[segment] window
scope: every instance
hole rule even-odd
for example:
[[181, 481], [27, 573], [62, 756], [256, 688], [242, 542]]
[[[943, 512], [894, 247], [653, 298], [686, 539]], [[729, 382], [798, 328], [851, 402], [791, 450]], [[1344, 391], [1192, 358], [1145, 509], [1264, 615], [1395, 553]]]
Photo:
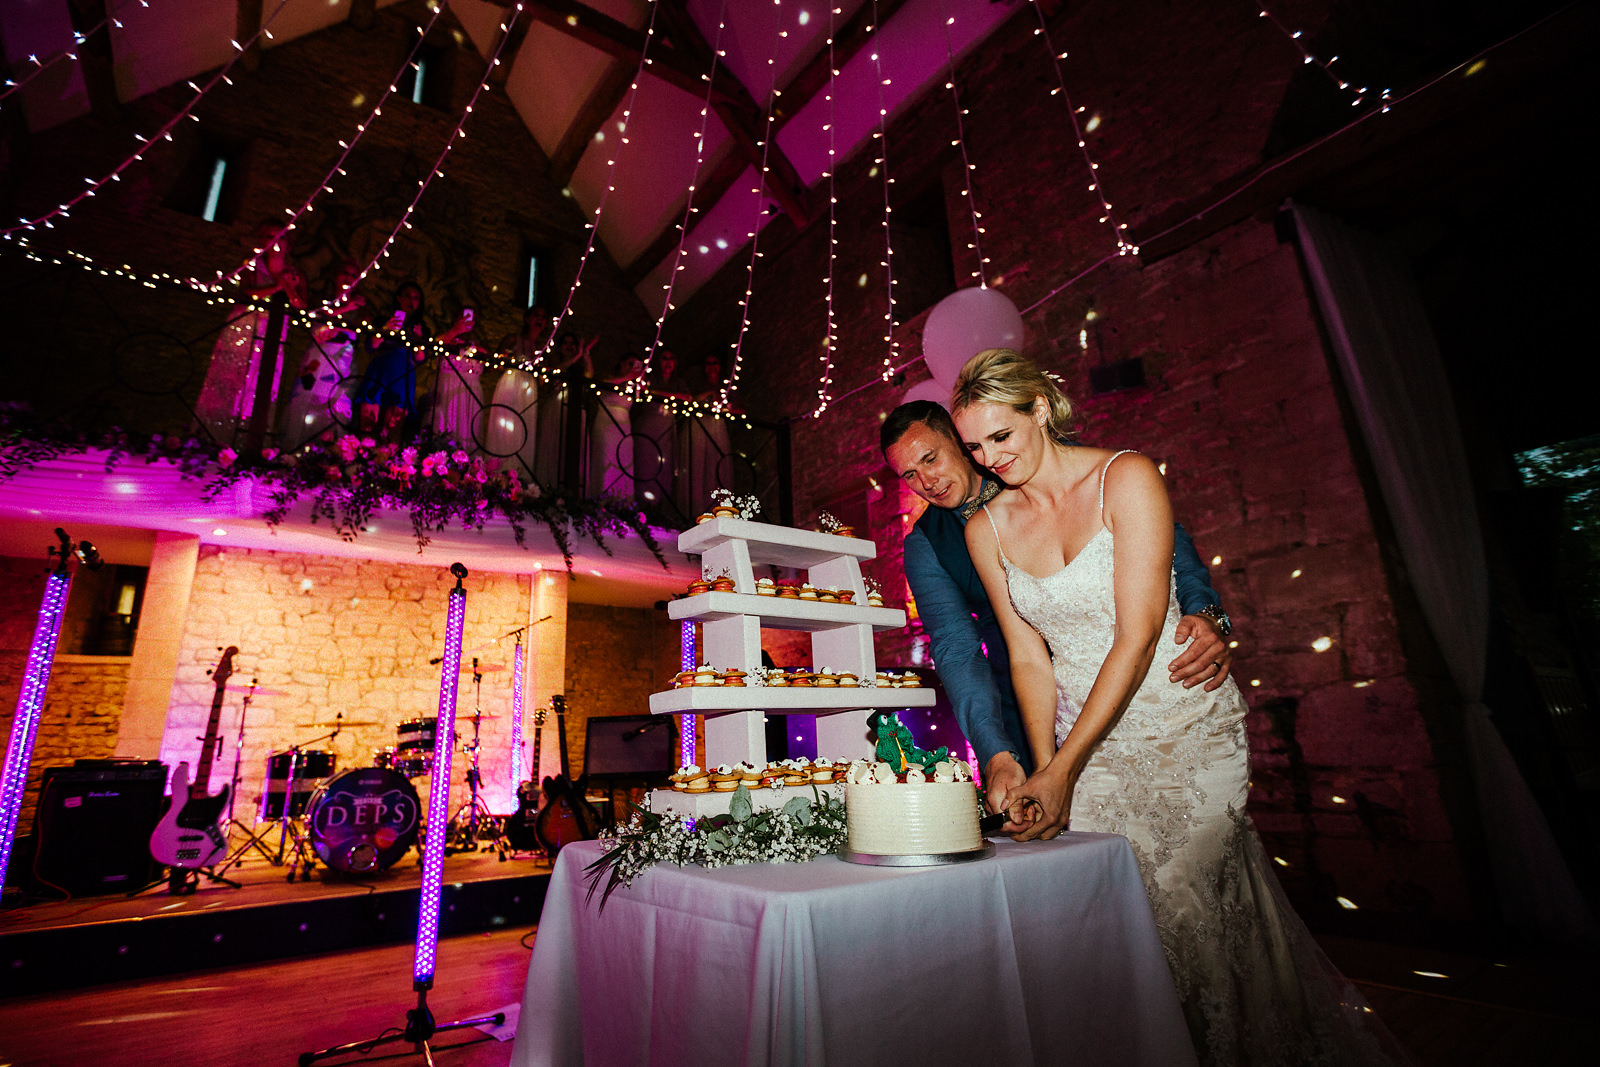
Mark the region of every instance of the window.
[[547, 267], [547, 253], [542, 249], [525, 242], [519, 258], [519, 275], [517, 291], [521, 307], [532, 307], [540, 305], [545, 294], [545, 278]]
[[64, 615], [59, 650], [65, 654], [131, 656], [141, 610], [148, 571], [148, 567], [109, 564], [98, 570], [79, 569], [74, 576], [67, 609]]
[[189, 157], [168, 195], [166, 206], [211, 222], [232, 223], [238, 215], [245, 174], [246, 145], [221, 136], [202, 132], [197, 140], [192, 143]]
[[452, 64], [453, 52], [440, 45], [422, 44], [397, 84], [397, 95], [416, 104], [442, 110], [450, 109], [450, 89], [452, 81]]
[[891, 235], [894, 250], [895, 294], [894, 322], [896, 326], [908, 321], [956, 290], [950, 232], [943, 183], [934, 180], [903, 204], [895, 207]]

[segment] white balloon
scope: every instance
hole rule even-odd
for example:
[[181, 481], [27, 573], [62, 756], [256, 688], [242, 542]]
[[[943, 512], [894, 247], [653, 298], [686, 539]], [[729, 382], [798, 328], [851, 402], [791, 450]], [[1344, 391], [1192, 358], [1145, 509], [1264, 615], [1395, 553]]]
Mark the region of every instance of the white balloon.
[[944, 406], [948, 406], [951, 389], [930, 378], [910, 387], [903, 396], [902, 403], [908, 403], [920, 400], [926, 400], [935, 402]]
[[1002, 347], [1020, 350], [1024, 340], [1024, 326], [1020, 312], [1008, 297], [994, 289], [974, 287], [960, 290], [943, 299], [928, 316], [923, 333], [923, 357], [934, 379], [945, 385], [947, 391], [952, 387], [962, 367], [972, 356], [985, 349]]

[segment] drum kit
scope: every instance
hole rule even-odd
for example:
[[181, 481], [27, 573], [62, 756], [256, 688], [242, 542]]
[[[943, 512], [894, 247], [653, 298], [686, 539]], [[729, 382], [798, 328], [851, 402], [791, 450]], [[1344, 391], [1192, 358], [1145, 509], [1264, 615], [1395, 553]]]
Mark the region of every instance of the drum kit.
[[[313, 722], [306, 729], [332, 728], [329, 732], [268, 756], [255, 831], [235, 855], [234, 861], [252, 846], [276, 866], [288, 865], [287, 881], [309, 880], [315, 861], [342, 874], [359, 875], [386, 869], [401, 859], [425, 831], [418, 791], [412, 781], [431, 775], [437, 731], [436, 717], [407, 719], [396, 727], [396, 743], [376, 750], [371, 765], [340, 770], [332, 744], [345, 728], [381, 725], [377, 721], [344, 719], [341, 711], [332, 722]], [[479, 720], [498, 717], [474, 707], [472, 737], [461, 748], [472, 758], [467, 775], [471, 798], [450, 821], [452, 838], [447, 844], [458, 850], [497, 846], [501, 827], [479, 796]], [[506, 668], [474, 662], [462, 672], [471, 671], [480, 691], [482, 674]], [[278, 695], [274, 691], [252, 688], [251, 696]], [[269, 840], [276, 834], [276, 852]]]

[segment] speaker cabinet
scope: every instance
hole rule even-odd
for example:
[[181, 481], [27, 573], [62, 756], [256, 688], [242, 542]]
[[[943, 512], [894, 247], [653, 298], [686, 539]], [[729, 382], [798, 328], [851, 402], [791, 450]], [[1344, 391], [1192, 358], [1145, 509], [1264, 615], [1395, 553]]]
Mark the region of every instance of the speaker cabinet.
[[116, 764], [105, 761], [84, 761], [88, 766], [46, 768], [35, 821], [36, 856], [27, 881], [32, 892], [49, 893], [55, 887], [80, 895], [133, 891], [153, 881], [158, 870], [149, 853], [149, 838], [161, 816], [167, 774], [165, 766], [156, 762]]

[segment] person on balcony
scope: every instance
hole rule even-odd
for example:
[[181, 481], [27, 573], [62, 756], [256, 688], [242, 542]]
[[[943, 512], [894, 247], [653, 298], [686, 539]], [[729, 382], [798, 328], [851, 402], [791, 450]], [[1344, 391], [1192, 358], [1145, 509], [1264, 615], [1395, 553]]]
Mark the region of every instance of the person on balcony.
[[234, 306], [218, 336], [194, 412], [200, 427], [220, 443], [233, 443], [238, 432], [258, 414], [263, 428], [271, 428], [284, 368], [284, 347], [290, 325], [286, 316], [276, 337], [272, 365], [264, 370], [270, 377], [267, 412], [257, 412], [256, 400], [260, 389], [261, 359], [267, 340], [270, 317], [269, 302], [280, 293], [291, 308], [304, 308], [308, 302], [305, 278], [290, 260], [286, 237], [268, 223], [256, 229], [255, 240], [262, 242], [261, 249], [251, 263], [249, 281], [242, 286], [249, 303]]
[[475, 324], [475, 309], [463, 306], [452, 325], [438, 339], [443, 348], [435, 384], [433, 418], [435, 432], [452, 438], [468, 451], [477, 450], [484, 442], [484, 407], [480, 383], [484, 367], [483, 363], [474, 358], [480, 351], [471, 339]]
[[635, 488], [634, 464], [636, 453], [630, 415], [634, 400], [627, 390], [628, 384], [638, 380], [643, 373], [643, 362], [638, 356], [623, 356], [615, 373], [603, 379], [590, 433], [590, 454], [588, 487], [591, 495], [608, 496], [631, 501]]
[[420, 313], [423, 300], [422, 290], [416, 282], [407, 280], [395, 292], [393, 309], [386, 315], [375, 321], [377, 328], [365, 341], [371, 355], [358, 396], [360, 407], [360, 428], [362, 433], [392, 440], [403, 433], [403, 424], [416, 412], [416, 365], [426, 358], [426, 349], [418, 344], [425, 336]]
[[567, 331], [560, 335], [555, 350], [544, 362], [555, 377], [540, 392], [534, 474], [537, 480], [546, 487], [561, 484], [566, 478], [569, 449], [575, 449], [578, 457], [586, 457], [586, 419], [581, 409], [584, 394], [575, 387], [574, 378], [581, 372], [582, 379], [593, 379], [592, 351], [599, 337], [581, 340], [575, 332]]
[[638, 495], [642, 502], [661, 504], [674, 498], [674, 484], [677, 473], [677, 419], [668, 403], [687, 399], [690, 389], [677, 372], [677, 359], [670, 349], [661, 347], [652, 361], [647, 383], [650, 399], [634, 403], [632, 410], [634, 474]]
[[341, 262], [335, 281], [335, 292], [328, 310], [329, 321], [313, 327], [313, 341], [303, 355], [286, 409], [278, 444], [282, 451], [294, 451], [316, 436], [335, 426], [348, 426], [353, 414], [352, 395], [358, 383], [352, 374], [357, 333], [347, 322], [354, 319], [365, 306], [365, 299], [353, 291], [360, 278], [360, 267], [352, 260]]

